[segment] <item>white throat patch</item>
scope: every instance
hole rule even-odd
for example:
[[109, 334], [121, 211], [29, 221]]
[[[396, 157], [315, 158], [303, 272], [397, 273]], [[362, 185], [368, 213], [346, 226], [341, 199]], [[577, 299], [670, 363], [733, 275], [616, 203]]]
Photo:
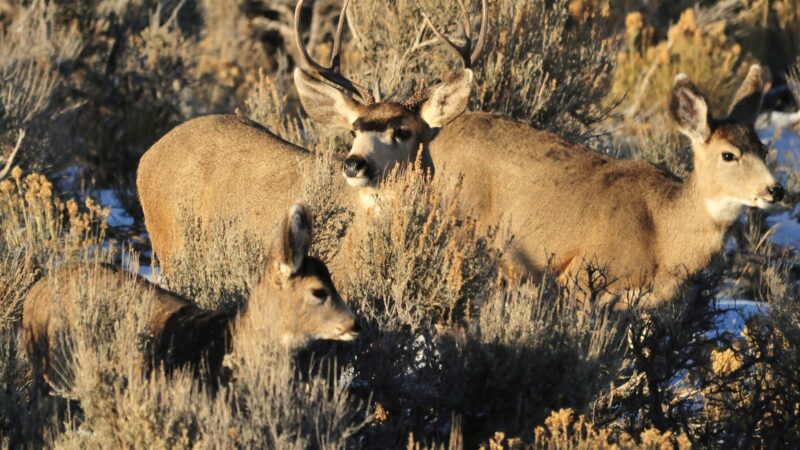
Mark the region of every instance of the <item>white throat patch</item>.
[[369, 189], [363, 189], [358, 192], [359, 203], [361, 207], [367, 210], [371, 210], [377, 207], [377, 198], [378, 194], [376, 190], [367, 188]]
[[724, 198], [708, 199], [706, 201], [706, 207], [713, 221], [720, 223], [729, 223], [735, 221], [740, 215], [745, 204], [743, 204], [741, 200], [730, 197], [722, 197]]

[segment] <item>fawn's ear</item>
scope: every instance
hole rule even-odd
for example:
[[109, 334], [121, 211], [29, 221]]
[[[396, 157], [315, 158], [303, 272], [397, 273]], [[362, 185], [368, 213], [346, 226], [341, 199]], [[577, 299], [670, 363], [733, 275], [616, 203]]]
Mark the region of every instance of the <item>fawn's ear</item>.
[[302, 105], [308, 115], [314, 120], [323, 124], [344, 127], [350, 129], [353, 123], [361, 114], [362, 104], [349, 95], [332, 86], [309, 75], [300, 68], [295, 68], [294, 73], [294, 80]]
[[290, 207], [289, 212], [283, 224], [281, 231], [279, 253], [277, 256], [281, 273], [286, 276], [295, 274], [300, 270], [303, 260], [307, 255], [311, 246], [312, 234], [312, 217], [306, 205], [301, 202], [297, 202]]
[[419, 109], [422, 120], [431, 128], [440, 128], [453, 120], [466, 110], [470, 94], [472, 89], [473, 71], [465, 68], [459, 76], [452, 80], [440, 83], [427, 90], [425, 98], [420, 98], [411, 102], [416, 104], [411, 106]]
[[710, 117], [707, 102], [703, 94], [688, 78], [685, 74], [679, 74], [676, 78], [670, 94], [669, 107], [670, 116], [683, 134], [690, 138], [693, 144], [707, 141], [711, 132]]
[[750, 68], [747, 76], [738, 90], [731, 105], [729, 116], [731, 118], [751, 126], [754, 126], [761, 108], [764, 86], [761, 65], [754, 64]]

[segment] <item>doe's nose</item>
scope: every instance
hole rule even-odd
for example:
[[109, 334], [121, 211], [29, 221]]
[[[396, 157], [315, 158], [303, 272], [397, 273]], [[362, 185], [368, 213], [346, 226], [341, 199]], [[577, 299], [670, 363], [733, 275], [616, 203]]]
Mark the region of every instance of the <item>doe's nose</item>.
[[773, 202], [779, 202], [784, 199], [785, 194], [785, 190], [779, 183], [768, 188], [769, 193], [772, 197]]
[[350, 177], [354, 177], [358, 176], [360, 172], [364, 169], [366, 165], [366, 161], [363, 157], [357, 156], [352, 156], [345, 159], [343, 164], [345, 176]]

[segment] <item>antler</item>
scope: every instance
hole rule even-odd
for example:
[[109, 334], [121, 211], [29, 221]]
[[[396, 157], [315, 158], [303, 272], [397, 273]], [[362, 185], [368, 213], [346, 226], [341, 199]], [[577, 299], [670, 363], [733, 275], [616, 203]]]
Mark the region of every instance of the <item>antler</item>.
[[372, 103], [373, 99], [368, 90], [343, 76], [340, 72], [340, 61], [341, 39], [344, 27], [346, 9], [350, 0], [345, 0], [340, 13], [337, 27], [331, 52], [331, 61], [329, 67], [325, 67], [313, 60], [310, 56], [302, 40], [301, 17], [301, 10], [305, 0], [298, 0], [295, 11], [294, 22], [294, 27], [295, 41], [299, 51], [302, 61], [306, 68], [312, 70], [326, 80], [354, 94], [359, 96], [364, 103]]
[[474, 49], [472, 49], [472, 42], [473, 30], [471, 24], [467, 7], [462, 0], [458, 0], [459, 5], [463, 15], [463, 20], [462, 29], [465, 35], [465, 44], [461, 46], [456, 45], [434, 26], [427, 14], [423, 10], [423, 15], [426, 23], [438, 37], [457, 52], [461, 57], [465, 68], [470, 69], [484, 49], [488, 27], [487, 22], [488, 13], [487, 0], [482, 0], [482, 10], [481, 27], [479, 37]]
[[15, 158], [21, 146], [23, 140], [26, 134], [24, 129], [20, 129], [17, 141], [15, 146], [12, 151], [8, 157], [2, 170], [0, 170], [0, 180], [6, 177], [10, 171]]

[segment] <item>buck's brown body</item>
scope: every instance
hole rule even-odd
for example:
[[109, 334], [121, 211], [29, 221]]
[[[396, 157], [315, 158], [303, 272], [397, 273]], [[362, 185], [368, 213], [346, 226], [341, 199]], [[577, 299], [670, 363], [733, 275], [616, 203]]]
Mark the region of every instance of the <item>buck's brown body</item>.
[[193, 119], [171, 130], [143, 155], [137, 173], [137, 186], [152, 247], [164, 270], [168, 270], [169, 259], [178, 255], [183, 246], [181, 219], [190, 220], [196, 217], [206, 226], [212, 218], [237, 220], [240, 227], [266, 242], [285, 213], [285, 209], [300, 193], [301, 167], [314, 157], [312, 153], [281, 139], [256, 123], [233, 115], [212, 115]]

